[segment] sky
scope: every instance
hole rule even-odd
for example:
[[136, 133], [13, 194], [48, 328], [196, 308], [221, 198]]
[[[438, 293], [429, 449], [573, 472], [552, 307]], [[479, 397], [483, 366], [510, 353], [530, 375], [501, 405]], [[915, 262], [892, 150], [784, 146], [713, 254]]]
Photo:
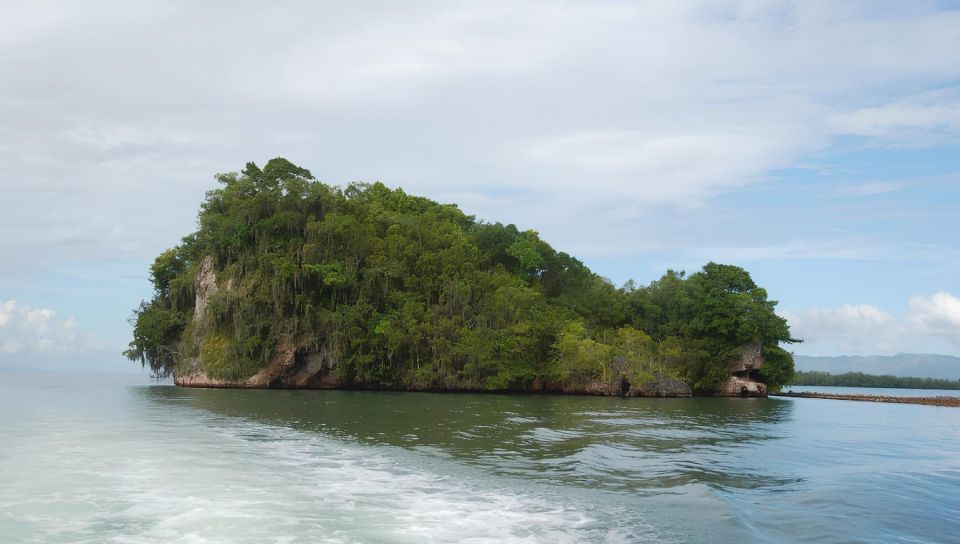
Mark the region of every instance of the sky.
[[710, 260], [742, 266], [779, 302], [778, 311], [805, 342], [792, 349], [810, 355], [921, 353], [960, 353], [960, 2], [765, 1], [575, 2], [246, 2], [5, 0], [0, 31], [0, 365], [113, 370], [138, 368], [119, 356], [129, 340], [131, 309], [151, 294], [147, 269], [155, 256], [195, 229], [197, 209], [217, 174], [282, 155], [331, 185], [372, 180], [454, 204], [479, 218], [537, 230], [553, 247], [573, 254], [610, 281], [649, 283], [669, 268], [693, 272]]

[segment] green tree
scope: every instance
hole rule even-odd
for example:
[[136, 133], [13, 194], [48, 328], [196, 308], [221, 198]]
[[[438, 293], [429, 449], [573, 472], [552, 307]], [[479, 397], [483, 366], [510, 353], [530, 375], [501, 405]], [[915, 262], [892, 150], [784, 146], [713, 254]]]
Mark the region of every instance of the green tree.
[[[572, 256], [554, 249], [533, 230], [519, 231], [516, 226], [480, 222], [451, 205], [440, 204], [378, 183], [333, 187], [317, 181], [309, 171], [277, 157], [261, 168], [250, 162], [238, 173], [217, 174], [219, 187], [209, 192], [200, 207], [197, 231], [160, 255], [149, 269], [155, 294], [133, 312], [133, 339], [126, 354], [161, 375], [191, 364], [222, 379], [244, 379], [268, 364], [281, 343], [302, 354], [321, 351], [336, 363], [335, 375], [345, 386], [452, 389], [519, 389], [550, 381], [575, 388], [591, 382], [644, 381], [656, 376], [680, 377], [707, 391], [727, 376], [729, 359], [747, 342], [760, 341], [772, 362], [763, 377], [776, 384], [788, 378], [790, 368], [778, 345], [792, 341], [785, 322], [774, 313], [775, 302], [741, 268], [710, 263], [694, 275], [671, 271], [646, 287], [630, 283], [619, 289]], [[213, 268], [217, 288], [206, 286], [206, 311], [195, 321], [198, 273]]]

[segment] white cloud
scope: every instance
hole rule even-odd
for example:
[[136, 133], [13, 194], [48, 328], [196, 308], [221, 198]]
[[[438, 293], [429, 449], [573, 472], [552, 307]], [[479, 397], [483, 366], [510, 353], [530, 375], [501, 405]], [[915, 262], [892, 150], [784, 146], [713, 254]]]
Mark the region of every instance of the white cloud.
[[839, 354], [890, 353], [898, 350], [890, 340], [896, 335], [898, 325], [892, 315], [872, 305], [852, 305], [848, 304], [835, 308], [812, 308], [800, 314], [784, 311], [783, 315], [789, 322], [793, 336], [805, 341], [796, 348], [798, 352]]
[[796, 240], [762, 246], [726, 247], [715, 247], [700, 251], [702, 258], [720, 259], [724, 261], [741, 262], [764, 260], [831, 259], [856, 260], [869, 260], [890, 258], [891, 254], [874, 245], [854, 236], [848, 236], [840, 239], [822, 240]]
[[869, 330], [886, 326], [893, 322], [893, 316], [876, 307], [869, 305], [851, 305], [847, 304], [835, 309], [816, 308], [809, 311], [808, 315], [828, 324], [853, 326], [854, 329]]
[[[65, 257], [148, 258], [193, 228], [196, 207], [215, 172], [236, 169], [246, 160], [285, 155], [332, 183], [378, 179], [426, 194], [475, 193], [491, 196], [470, 210], [482, 217], [517, 221], [513, 208], [560, 247], [578, 248], [588, 220], [599, 236], [629, 233], [640, 247], [650, 245], [656, 234], [642, 225], [641, 212], [653, 206], [698, 206], [715, 194], [767, 180], [772, 170], [788, 167], [829, 146], [836, 133], [891, 134], [930, 125], [941, 109], [954, 107], [946, 95], [902, 95], [901, 89], [930, 89], [960, 75], [959, 12], [939, 12], [935, 3], [911, 2], [909, 7], [856, 2], [529, 2], [443, 3], [401, 7], [391, 3], [263, 5], [239, 2], [229, 5], [164, 2], [119, 2], [99, 10], [77, 10], [69, 3], [46, 2], [36, 8], [7, 10], [2, 25], [13, 41], [1, 42], [3, 70], [18, 75], [0, 82], [0, 200], [19, 202], [0, 219], [2, 254], [23, 263]], [[504, 207], [502, 196], [516, 190], [529, 197]], [[118, 244], [110, 233], [123, 232], [126, 239]]]
[[518, 146], [519, 153], [537, 170], [554, 173], [542, 180], [544, 192], [560, 190], [571, 196], [582, 188], [584, 180], [589, 180], [592, 188], [612, 197], [639, 203], [668, 203], [682, 205], [700, 204], [707, 197], [721, 190], [757, 182], [760, 176], [769, 169], [787, 165], [805, 145], [812, 146], [804, 136], [794, 131], [773, 129], [753, 130], [760, 127], [705, 127], [676, 131], [662, 128], [654, 130], [605, 130], [576, 132], [532, 141]]
[[835, 196], [846, 197], [871, 196], [891, 193], [903, 190], [907, 185], [902, 182], [861, 182], [861, 183], [842, 185], [830, 191], [829, 196]]
[[5, 15], [0, 21], [0, 46], [13, 46], [24, 45], [68, 28], [82, 10], [77, 6], [69, 4], [41, 1], [32, 2], [11, 2], [4, 6]]
[[910, 298], [907, 314], [900, 319], [875, 306], [863, 304], [849, 304], [834, 308], [812, 308], [800, 313], [785, 311], [780, 312], [789, 322], [793, 336], [805, 340], [795, 350], [801, 353], [815, 355], [868, 355], [907, 352], [916, 353], [947, 352], [960, 352], [960, 298], [946, 292], [939, 292], [929, 296], [919, 295]]
[[66, 319], [59, 318], [54, 310], [45, 308], [36, 308], [20, 304], [14, 300], [9, 300], [0, 305], [0, 352], [6, 353], [29, 352], [50, 353], [79, 351], [94, 348], [94, 343], [91, 337], [80, 330], [75, 319], [71, 317]]
[[947, 89], [903, 98], [881, 105], [857, 108], [851, 111], [839, 112], [831, 115], [829, 119], [830, 125], [837, 133], [875, 138], [910, 145], [920, 145], [938, 142], [960, 142], [960, 92], [956, 89]]
[[908, 319], [915, 331], [919, 334], [936, 336], [941, 335], [946, 337], [957, 346], [960, 347], [960, 298], [942, 291], [930, 296], [919, 295], [910, 298]]
[[110, 125], [101, 124], [92, 126], [84, 124], [79, 124], [67, 130], [65, 136], [69, 141], [78, 145], [102, 153], [125, 148], [136, 148], [149, 149], [167, 145], [185, 145], [191, 143], [190, 138], [187, 134], [181, 134], [171, 131], [156, 131], [121, 123]]
[[885, 239], [839, 230], [827, 238], [787, 240], [767, 245], [748, 245], [736, 247], [715, 246], [692, 252], [700, 260], [717, 260], [735, 262], [748, 262], [768, 260], [796, 260], [831, 259], [853, 261], [875, 261], [938, 264], [960, 262], [960, 251], [950, 247], [931, 244], [922, 244], [895, 242]]

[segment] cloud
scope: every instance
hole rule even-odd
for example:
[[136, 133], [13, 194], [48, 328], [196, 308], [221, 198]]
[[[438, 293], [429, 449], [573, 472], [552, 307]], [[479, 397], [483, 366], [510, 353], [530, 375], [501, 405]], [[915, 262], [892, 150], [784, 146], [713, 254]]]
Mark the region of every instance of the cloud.
[[725, 261], [744, 262], [763, 260], [834, 259], [851, 260], [864, 260], [885, 259], [892, 255], [888, 252], [884, 252], [870, 244], [864, 244], [862, 238], [858, 244], [856, 237], [844, 237], [843, 239], [823, 240], [796, 240], [761, 246], [725, 247], [715, 247], [700, 251], [704, 258], [718, 258]]
[[960, 298], [942, 291], [930, 296], [919, 295], [910, 298], [908, 319], [916, 333], [930, 336], [943, 335], [960, 348]]
[[736, 247], [716, 246], [691, 252], [701, 260], [708, 259], [717, 259], [734, 262], [748, 262], [768, 260], [790, 261], [815, 259], [819, 260], [828, 259], [851, 261], [877, 261], [934, 264], [951, 263], [960, 261], [960, 251], [949, 247], [932, 244], [898, 243], [861, 234], [838, 231], [833, 236], [816, 239], [801, 239], [784, 241], [768, 245], [747, 245]]
[[801, 353], [815, 355], [867, 355], [901, 353], [948, 352], [960, 353], [960, 298], [946, 292], [939, 292], [929, 296], [919, 295], [910, 298], [908, 311], [904, 317], [898, 318], [875, 306], [864, 304], [848, 304], [833, 308], [812, 308], [801, 313], [783, 311], [782, 315], [788, 320], [793, 335], [804, 340], [795, 350]]
[[829, 196], [847, 197], [872, 196], [897, 192], [903, 190], [907, 185], [902, 182], [860, 182], [860, 183], [841, 185], [829, 191]]
[[663, 130], [605, 130], [576, 132], [532, 141], [518, 146], [518, 152], [538, 170], [555, 172], [544, 184], [544, 192], [560, 190], [572, 194], [580, 189], [584, 180], [589, 179], [594, 187], [613, 197], [646, 204], [664, 203], [687, 206], [701, 204], [704, 199], [721, 190], [757, 182], [763, 173], [773, 168], [787, 165], [804, 144], [803, 136], [792, 131], [758, 130], [738, 128], [703, 127], [697, 130], [681, 131]]
[[818, 353], [841, 354], [890, 353], [898, 349], [890, 341], [899, 327], [892, 315], [872, 305], [852, 305], [848, 304], [835, 308], [812, 308], [800, 314], [784, 311], [783, 315], [789, 322], [792, 335], [805, 341], [796, 350], [803, 353]]
[[79, 329], [76, 320], [72, 317], [65, 319], [59, 318], [54, 310], [45, 308], [37, 308], [20, 304], [14, 300], [9, 300], [0, 305], [0, 352], [9, 354], [22, 352], [35, 353], [50, 353], [84, 351], [95, 347], [93, 339]]
[[[640, 232], [640, 247], [651, 243], [640, 221], [650, 208], [702, 206], [717, 194], [768, 180], [773, 170], [790, 167], [830, 146], [836, 134], [872, 134], [883, 137], [925, 126], [952, 103], [947, 95], [903, 95], [901, 89], [929, 88], [960, 75], [959, 13], [939, 11], [935, 3], [916, 2], [907, 7], [867, 3], [717, 2], [591, 2], [429, 3], [414, 7], [388, 3], [263, 5], [239, 2], [230, 5], [118, 1], [97, 10], [78, 10], [57, 1], [5, 13], [2, 67], [17, 76], [0, 82], [0, 180], [0, 200], [18, 202], [0, 221], [3, 258], [32, 263], [79, 256], [146, 259], [193, 229], [196, 207], [216, 172], [236, 169], [248, 160], [285, 155], [332, 183], [377, 179], [428, 195], [484, 193], [470, 212], [499, 221], [516, 209], [560, 247], [577, 247], [588, 218], [600, 236]], [[503, 206], [504, 194], [524, 193]]]
[[960, 90], [953, 88], [906, 97], [876, 106], [862, 107], [849, 111], [832, 114], [829, 119], [831, 127], [839, 134], [876, 138], [884, 141], [909, 145], [927, 145], [937, 143], [955, 143], [960, 140]]

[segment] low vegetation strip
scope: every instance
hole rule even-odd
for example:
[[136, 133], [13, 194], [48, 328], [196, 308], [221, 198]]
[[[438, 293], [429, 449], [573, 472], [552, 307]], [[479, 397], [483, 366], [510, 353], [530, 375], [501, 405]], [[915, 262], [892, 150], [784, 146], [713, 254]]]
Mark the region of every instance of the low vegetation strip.
[[879, 402], [894, 403], [919, 404], [926, 405], [956, 407], [960, 407], [960, 397], [948, 397], [944, 396], [932, 397], [906, 397], [886, 396], [862, 394], [840, 394], [808, 392], [782, 392], [778, 393], [771, 393], [770, 396], [781, 397], [808, 398]]
[[892, 388], [960, 390], [960, 380], [956, 380], [886, 375], [875, 375], [858, 372], [852, 372], [837, 374], [819, 371], [797, 371], [789, 385], [835, 386], [844, 387], [871, 387]]

